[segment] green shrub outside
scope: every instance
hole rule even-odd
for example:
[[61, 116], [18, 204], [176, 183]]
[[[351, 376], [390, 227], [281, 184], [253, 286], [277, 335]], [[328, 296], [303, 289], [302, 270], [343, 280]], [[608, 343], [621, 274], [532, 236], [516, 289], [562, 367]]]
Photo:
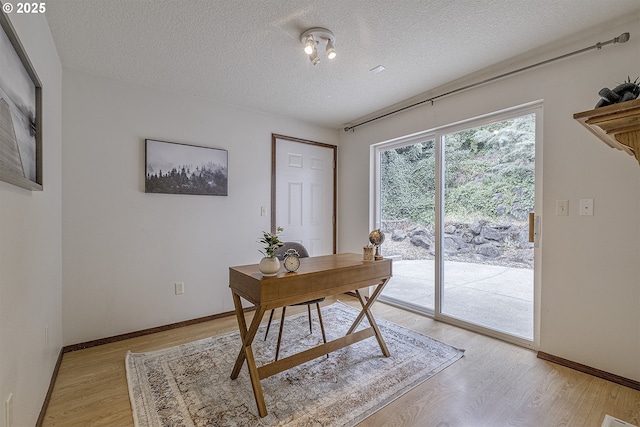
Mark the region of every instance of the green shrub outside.
[[[481, 219], [495, 221], [525, 221], [527, 213], [534, 209], [535, 151], [535, 116], [533, 114], [445, 135], [444, 140], [445, 174], [445, 218], [469, 222]], [[435, 141], [430, 140], [403, 147], [385, 151], [381, 155], [381, 192], [382, 220], [410, 219], [412, 224], [426, 226], [433, 223], [435, 218]]]

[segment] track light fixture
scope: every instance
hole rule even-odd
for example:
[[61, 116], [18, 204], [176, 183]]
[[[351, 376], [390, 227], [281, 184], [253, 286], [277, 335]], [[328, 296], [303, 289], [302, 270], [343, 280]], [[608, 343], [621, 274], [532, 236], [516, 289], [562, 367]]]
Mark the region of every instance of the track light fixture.
[[320, 61], [318, 54], [318, 48], [324, 49], [326, 55], [328, 59], [333, 59], [336, 57], [336, 53], [334, 45], [335, 43], [335, 36], [330, 30], [323, 28], [315, 27], [309, 29], [302, 33], [301, 40], [304, 46], [304, 51], [308, 56], [313, 65], [317, 65]]

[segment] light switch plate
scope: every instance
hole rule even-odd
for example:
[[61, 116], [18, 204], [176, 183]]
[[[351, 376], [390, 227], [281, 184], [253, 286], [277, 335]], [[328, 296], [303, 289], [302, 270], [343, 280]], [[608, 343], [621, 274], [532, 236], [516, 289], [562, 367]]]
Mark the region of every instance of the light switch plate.
[[175, 284], [174, 282], [175, 290], [175, 295], [179, 295], [184, 294], [184, 282], [176, 282]]
[[556, 216], [568, 216], [568, 205], [569, 201], [567, 200], [556, 200]]

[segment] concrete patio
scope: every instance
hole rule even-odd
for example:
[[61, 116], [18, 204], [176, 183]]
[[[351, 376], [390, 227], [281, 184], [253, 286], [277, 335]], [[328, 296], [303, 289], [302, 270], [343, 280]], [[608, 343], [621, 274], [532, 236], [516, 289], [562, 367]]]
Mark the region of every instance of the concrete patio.
[[[442, 313], [462, 320], [528, 339], [533, 339], [533, 270], [529, 269], [449, 261], [444, 261], [444, 288]], [[382, 293], [382, 298], [387, 297], [434, 310], [434, 260], [393, 260], [393, 277]]]

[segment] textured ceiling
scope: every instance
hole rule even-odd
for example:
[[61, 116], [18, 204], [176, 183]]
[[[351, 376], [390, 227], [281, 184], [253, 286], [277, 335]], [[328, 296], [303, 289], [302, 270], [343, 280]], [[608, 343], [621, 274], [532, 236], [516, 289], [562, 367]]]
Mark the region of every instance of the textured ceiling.
[[[64, 67], [153, 87], [165, 89], [338, 128], [359, 118], [515, 56], [603, 23], [640, 12], [640, 0], [272, 0], [47, 0], [46, 16]], [[313, 66], [301, 49], [300, 34], [309, 27], [326, 27], [335, 33], [338, 57], [331, 62], [322, 56], [320, 64]], [[381, 64], [387, 69], [377, 74], [369, 71]]]

